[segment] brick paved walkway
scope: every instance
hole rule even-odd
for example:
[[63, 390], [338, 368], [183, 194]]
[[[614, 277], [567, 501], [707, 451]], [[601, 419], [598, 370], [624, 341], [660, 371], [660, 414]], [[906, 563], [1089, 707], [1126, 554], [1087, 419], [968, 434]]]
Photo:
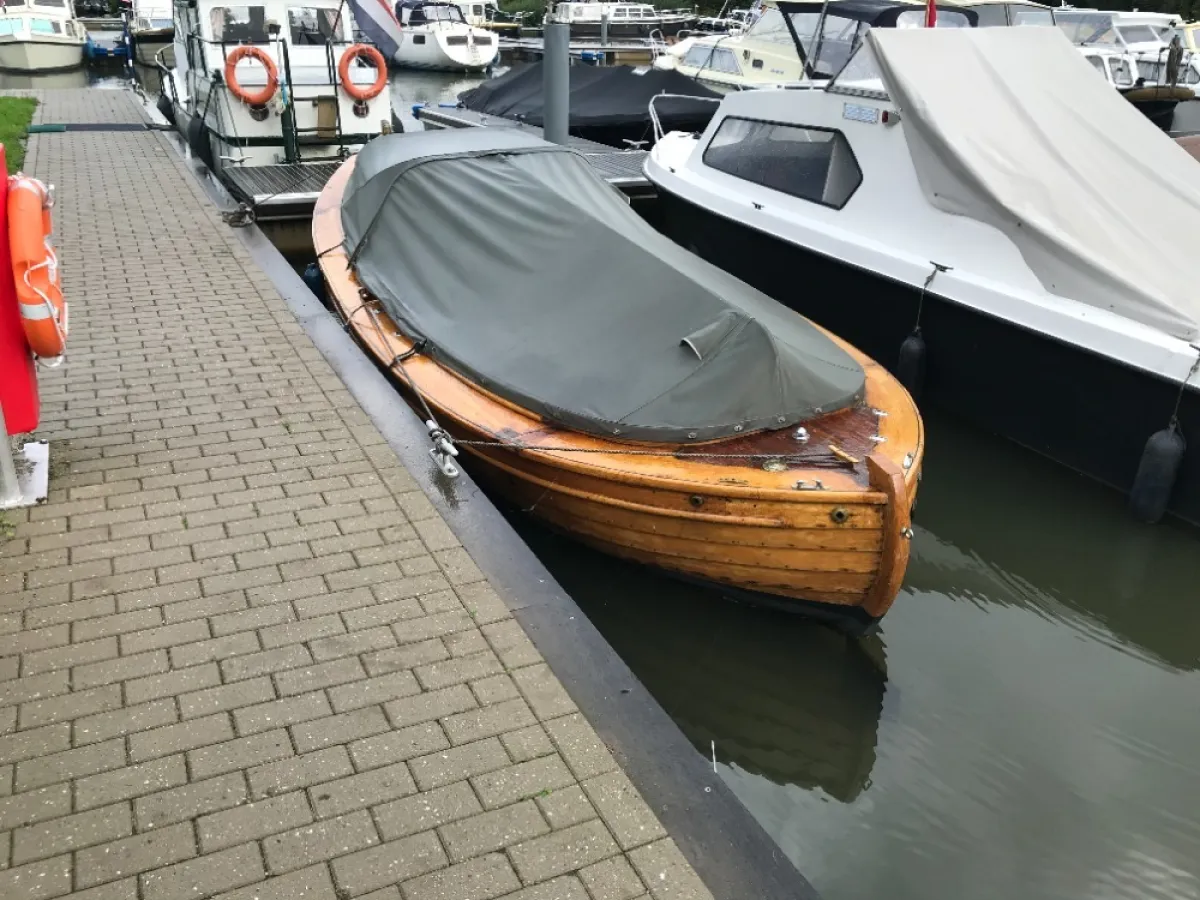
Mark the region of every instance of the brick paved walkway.
[[[58, 186], [56, 225], [72, 312], [71, 357], [65, 369], [42, 376], [43, 436], [54, 441], [50, 504], [7, 515], [9, 537], [0, 539], [0, 898], [35, 900], [69, 895], [80, 900], [335, 900], [366, 896], [373, 900], [607, 900], [704, 898], [710, 896], [481, 573], [185, 170], [163, 134], [75, 131], [31, 138], [27, 169]], [[129, 120], [112, 92], [40, 92], [42, 121]]]

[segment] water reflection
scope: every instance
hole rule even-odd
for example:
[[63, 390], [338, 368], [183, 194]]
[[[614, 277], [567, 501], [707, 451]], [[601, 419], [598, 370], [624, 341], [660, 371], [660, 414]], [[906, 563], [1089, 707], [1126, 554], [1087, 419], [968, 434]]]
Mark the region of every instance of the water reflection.
[[123, 88], [128, 82], [122, 65], [114, 63], [106, 65], [89, 65], [66, 71], [42, 73], [23, 73], [0, 70], [0, 90], [56, 89], [93, 87], [98, 88]]

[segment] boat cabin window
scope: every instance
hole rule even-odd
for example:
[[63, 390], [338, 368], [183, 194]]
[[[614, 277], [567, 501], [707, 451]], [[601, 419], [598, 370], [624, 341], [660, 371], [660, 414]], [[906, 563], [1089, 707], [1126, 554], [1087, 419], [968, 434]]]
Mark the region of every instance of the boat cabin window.
[[59, 22], [47, 19], [37, 18], [29, 19], [30, 31], [35, 34], [56, 34], [61, 33], [61, 26]]
[[216, 7], [211, 10], [210, 17], [214, 39], [221, 42], [236, 43], [269, 43], [265, 10], [264, 6], [233, 6], [231, 7]]
[[411, 8], [407, 22], [411, 25], [419, 25], [434, 22], [466, 22], [460, 7], [448, 5], [426, 5], [426, 6]]
[[1111, 80], [1118, 86], [1125, 87], [1133, 85], [1134, 81], [1131, 68], [1127, 60], [1120, 57], [1109, 57], [1107, 62], [1111, 76]]
[[859, 96], [865, 96], [885, 100], [889, 99], [875, 55], [870, 44], [863, 41], [849, 61], [833, 79], [825, 90], [835, 93], [843, 93]]
[[727, 117], [722, 121], [704, 153], [703, 162], [714, 169], [786, 194], [836, 209], [842, 208], [862, 183], [862, 173], [844, 135], [839, 131]]
[[618, 7], [613, 10], [612, 14], [613, 18], [627, 18], [627, 10], [622, 7]]
[[[747, 36], [753, 36], [755, 39], [792, 46], [793, 42], [782, 13], [779, 9], [772, 7], [765, 9], [760, 18], [751, 25], [747, 32]], [[792, 20], [798, 35], [803, 39], [806, 34], [811, 36], [816, 26], [818, 15], [806, 13], [793, 13]], [[801, 22], [807, 19], [811, 19], [806, 28]]]
[[[944, 9], [938, 9], [935, 28], [968, 28], [972, 27], [969, 19], [961, 13]], [[916, 9], [903, 12], [898, 16], [895, 28], [924, 28], [925, 14], [924, 9]]]
[[[978, 20], [978, 27], [1007, 27], [1009, 23], [1006, 8], [1004, 4], [985, 3], [969, 7], [976, 13]], [[937, 12], [940, 19], [941, 10]]]
[[484, 12], [484, 8], [481, 4], [471, 5], [471, 16], [479, 18], [483, 18], [485, 14]]
[[1108, 80], [1108, 76], [1105, 68], [1104, 61], [1101, 57], [1093, 56], [1086, 56], [1087, 59], [1098, 72], [1101, 76]]
[[22, 32], [20, 18], [8, 18], [0, 17], [0, 36], [18, 34]]
[[683, 65], [696, 67], [702, 71], [711, 71], [737, 75], [741, 73], [741, 69], [732, 50], [711, 46], [699, 45], [690, 48], [684, 58]]
[[339, 10], [328, 8], [290, 7], [287, 11], [290, 37], [292, 45], [324, 45], [328, 40], [336, 41], [340, 39]]
[[1159, 34], [1150, 25], [1125, 25], [1117, 28], [1118, 33], [1125, 43], [1160, 43]]
[[1111, 18], [1108, 14], [1070, 11], [1059, 11], [1054, 16], [1055, 23], [1073, 44], [1084, 46], [1115, 46], [1118, 42]]
[[1012, 25], [1017, 26], [1053, 26], [1055, 23], [1053, 14], [1050, 10], [1019, 6], [1010, 6]]
[[34, 6], [48, 7], [53, 8], [64, 8], [66, 4], [64, 0], [32, 0]]

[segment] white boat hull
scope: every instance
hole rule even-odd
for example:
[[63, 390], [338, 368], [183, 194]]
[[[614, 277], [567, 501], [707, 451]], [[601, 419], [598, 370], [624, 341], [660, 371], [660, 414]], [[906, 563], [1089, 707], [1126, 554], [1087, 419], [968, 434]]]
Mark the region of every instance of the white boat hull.
[[27, 72], [58, 71], [80, 67], [83, 62], [84, 46], [82, 41], [66, 40], [21, 39], [17, 40], [0, 41], [0, 69]]
[[[468, 72], [484, 71], [496, 62], [498, 54], [498, 42], [495, 35], [482, 29], [464, 29], [449, 31], [443, 30], [421, 33], [413, 29], [406, 31], [392, 60], [394, 65], [401, 68], [441, 71]], [[466, 38], [466, 44], [449, 44], [450, 38]]]

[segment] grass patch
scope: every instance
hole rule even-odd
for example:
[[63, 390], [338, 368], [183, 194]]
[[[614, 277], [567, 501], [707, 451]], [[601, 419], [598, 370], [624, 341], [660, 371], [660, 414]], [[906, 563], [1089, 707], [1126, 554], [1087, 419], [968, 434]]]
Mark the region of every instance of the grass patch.
[[5, 146], [8, 173], [13, 174], [20, 170], [24, 162], [25, 146], [29, 128], [37, 103], [36, 99], [20, 97], [0, 97], [0, 142]]

